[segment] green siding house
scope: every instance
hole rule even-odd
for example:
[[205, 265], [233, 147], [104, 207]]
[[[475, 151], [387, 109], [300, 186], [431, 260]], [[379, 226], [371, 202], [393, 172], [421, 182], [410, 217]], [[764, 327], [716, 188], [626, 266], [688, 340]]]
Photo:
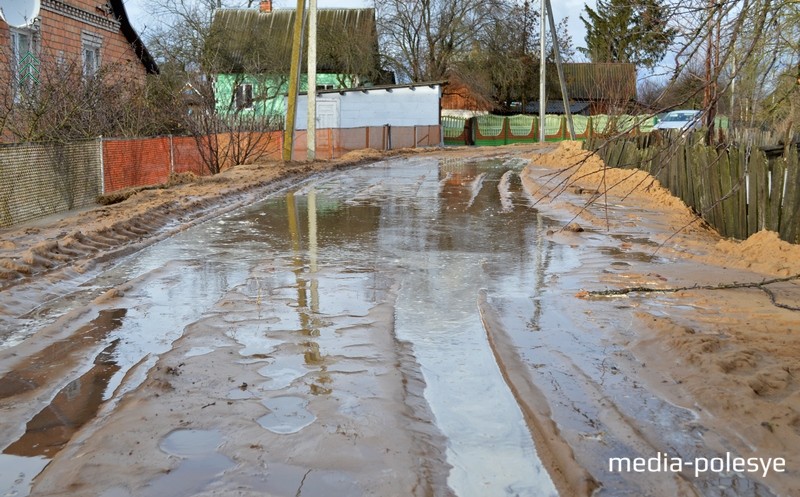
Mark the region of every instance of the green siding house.
[[[221, 9], [215, 13], [204, 51], [204, 64], [206, 72], [213, 76], [216, 111], [221, 115], [247, 113], [257, 116], [281, 116], [285, 113], [283, 96], [287, 93], [290, 68], [292, 31], [296, 14], [295, 10], [283, 9], [272, 10], [270, 2], [262, 2], [260, 9]], [[319, 9], [318, 14], [317, 69], [317, 88], [330, 90], [386, 82], [386, 74], [380, 70], [374, 9]], [[301, 74], [300, 91], [308, 91], [306, 74]], [[302, 60], [307, 60], [305, 52]]]

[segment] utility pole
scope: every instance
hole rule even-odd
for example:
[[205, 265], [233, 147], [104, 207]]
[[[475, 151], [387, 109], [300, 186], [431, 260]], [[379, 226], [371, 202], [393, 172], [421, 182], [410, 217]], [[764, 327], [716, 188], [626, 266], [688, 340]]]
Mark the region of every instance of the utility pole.
[[309, 36], [308, 59], [308, 67], [307, 71], [308, 79], [308, 90], [307, 94], [308, 98], [307, 135], [307, 161], [314, 161], [316, 158], [316, 74], [317, 56], [316, 52], [317, 44], [317, 0], [309, 0]]
[[573, 119], [570, 110], [569, 97], [563, 70], [557, 34], [550, 0], [545, 0], [547, 12], [549, 20], [556, 63], [564, 109], [571, 141], [575, 139], [575, 135]]
[[546, 12], [546, 7], [545, 0], [540, 0], [540, 66], [539, 111], [539, 141], [544, 143], [545, 139], [546, 98], [546, 67], [545, 69], [546, 49], [545, 43], [546, 35], [546, 25], [544, 21]]
[[305, 6], [305, 0], [297, 0], [293, 35], [292, 54], [290, 76], [288, 92], [288, 100], [286, 122], [284, 133], [284, 141], [282, 153], [282, 157], [284, 161], [292, 161], [293, 141], [297, 107], [297, 97], [299, 90], [299, 81], [301, 62]]

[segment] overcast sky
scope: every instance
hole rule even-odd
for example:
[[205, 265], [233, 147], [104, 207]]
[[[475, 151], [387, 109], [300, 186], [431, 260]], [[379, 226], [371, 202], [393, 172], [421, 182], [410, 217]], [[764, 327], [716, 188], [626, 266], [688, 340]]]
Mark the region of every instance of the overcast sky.
[[[584, 46], [585, 31], [579, 17], [583, 11], [585, 2], [594, 8], [595, 0], [551, 0], [556, 24], [565, 17], [569, 17], [569, 26], [572, 37], [573, 47]], [[125, 0], [126, 9], [133, 25], [140, 34], [146, 30], [146, 26], [154, 22], [147, 14], [146, 5], [148, 1], [158, 1], [156, 0]], [[343, 7], [347, 8], [372, 7], [372, 0], [317, 0], [319, 8]], [[295, 0], [273, 0], [273, 8], [293, 8], [297, 5]], [[580, 53], [575, 56], [580, 59]], [[533, 2], [538, 7], [538, 2]]]

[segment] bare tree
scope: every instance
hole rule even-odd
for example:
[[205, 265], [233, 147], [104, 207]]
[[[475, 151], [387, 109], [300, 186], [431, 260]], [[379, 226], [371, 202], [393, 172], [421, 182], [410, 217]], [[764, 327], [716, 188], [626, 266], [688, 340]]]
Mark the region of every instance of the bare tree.
[[471, 51], [478, 36], [491, 26], [497, 12], [507, 12], [507, 5], [501, 0], [490, 0], [482, 2], [467, 0], [425, 0], [409, 1], [401, 0], [379, 1], [375, 0], [382, 53], [386, 65], [394, 70], [400, 80], [409, 81], [426, 81], [443, 79], [456, 60], [464, 57]]

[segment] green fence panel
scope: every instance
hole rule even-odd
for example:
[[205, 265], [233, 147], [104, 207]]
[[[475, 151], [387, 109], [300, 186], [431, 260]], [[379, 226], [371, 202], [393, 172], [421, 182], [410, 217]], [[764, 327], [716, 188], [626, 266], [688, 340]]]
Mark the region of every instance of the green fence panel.
[[506, 143], [528, 143], [537, 141], [536, 132], [536, 125], [535, 127], [536, 118], [532, 116], [522, 115], [508, 117], [508, 134]]
[[476, 120], [477, 127], [475, 141], [475, 145], [503, 145], [506, 143], [505, 128], [506, 118], [502, 116], [488, 115], [478, 116]]
[[545, 115], [545, 132], [546, 136], [549, 136], [558, 134], [561, 128], [561, 123], [562, 121], [561, 116], [555, 115]]
[[441, 120], [443, 129], [444, 143], [448, 145], [462, 145], [466, 144], [465, 128], [467, 119], [462, 117], [450, 116], [442, 116]]
[[589, 117], [580, 115], [572, 115], [574, 130], [576, 135], [582, 135], [586, 133], [588, 129], [590, 120]]
[[518, 137], [524, 137], [530, 135], [534, 130], [534, 125], [535, 119], [533, 116], [521, 115], [516, 115], [508, 117], [509, 128], [513, 136]]
[[594, 133], [600, 134], [604, 134], [611, 131], [610, 126], [610, 120], [608, 115], [597, 115], [592, 117], [593, 128]]
[[638, 119], [640, 132], [646, 133], [651, 131], [657, 122], [657, 118], [654, 116], [639, 116]]
[[635, 116], [627, 115], [621, 115], [617, 117], [616, 127], [618, 132], [626, 133], [632, 131], [635, 127], [637, 119]]

